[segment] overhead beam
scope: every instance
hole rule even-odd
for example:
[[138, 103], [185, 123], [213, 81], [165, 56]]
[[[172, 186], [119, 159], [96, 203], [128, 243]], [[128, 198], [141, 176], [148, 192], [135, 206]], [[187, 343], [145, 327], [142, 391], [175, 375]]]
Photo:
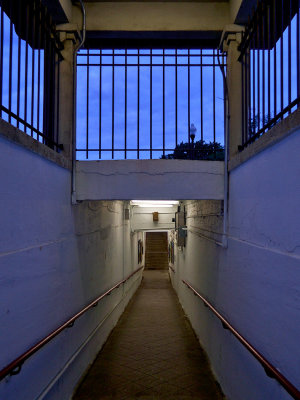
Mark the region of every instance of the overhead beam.
[[222, 33], [221, 31], [88, 31], [86, 37], [84, 48], [89, 49], [98, 49], [101, 42], [101, 49], [123, 48], [142, 49], [168, 48], [172, 49], [177, 48], [205, 48], [210, 49], [218, 47]]
[[224, 198], [224, 162], [218, 161], [165, 160], [153, 160], [85, 161], [77, 161], [76, 166], [76, 196], [77, 200], [129, 200], [133, 199], [140, 200], [178, 200], [211, 199], [220, 200]]
[[[135, 1], [130, 2], [94, 2], [85, 4], [87, 20], [87, 31], [192, 31], [222, 31], [224, 26], [229, 23], [229, 3], [225, 2], [142, 2]], [[73, 7], [74, 22], [81, 24], [81, 19], [80, 10]]]

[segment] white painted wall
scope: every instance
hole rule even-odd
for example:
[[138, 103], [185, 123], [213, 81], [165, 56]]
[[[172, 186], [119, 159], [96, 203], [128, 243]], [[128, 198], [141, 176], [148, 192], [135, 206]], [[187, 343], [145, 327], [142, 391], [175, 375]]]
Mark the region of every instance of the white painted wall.
[[[129, 221], [124, 220], [123, 209], [126, 204], [122, 202], [85, 202], [71, 207], [70, 193], [71, 172], [26, 149], [0, 137], [0, 199], [1, 203], [0, 216], [1, 223], [0, 242], [0, 327], [1, 369], [96, 297], [138, 268], [137, 259], [137, 241], [143, 234], [131, 232]], [[6, 379], [0, 383], [0, 399], [11, 400], [21, 399], [26, 400], [40, 399], [67, 400], [71, 396], [74, 386], [96, 355], [132, 295], [140, 283], [141, 272], [76, 321], [74, 327], [64, 331], [25, 363], [20, 374]]]
[[209, 356], [214, 372], [229, 400], [285, 400], [291, 398], [284, 389], [274, 380], [267, 377], [262, 367], [231, 334], [223, 329], [221, 323], [212, 314], [181, 282], [183, 278], [188, 281], [216, 307], [251, 344], [255, 347], [296, 386], [300, 389], [300, 350], [299, 346], [300, 316], [299, 310], [300, 298], [299, 284], [300, 280], [300, 215], [299, 211], [300, 197], [300, 163], [299, 159], [300, 139], [300, 128], [294, 133], [250, 159], [232, 171], [230, 175], [229, 223], [228, 249], [223, 249], [204, 237], [218, 240], [222, 222], [221, 211], [215, 204], [210, 206], [200, 201], [197, 207], [199, 211], [195, 213], [195, 203], [187, 203], [188, 221], [188, 229], [193, 225], [198, 227], [197, 234], [188, 232], [186, 248], [181, 252], [177, 250], [175, 268], [177, 273], [170, 272], [174, 286], [200, 340]]
[[[131, 206], [131, 226], [133, 231], [148, 230], [163, 230], [174, 229], [175, 223], [171, 220], [175, 218], [175, 214], [177, 211], [178, 206], [166, 207], [147, 207]], [[153, 212], [159, 212], [159, 221], [155, 222], [153, 220]]]

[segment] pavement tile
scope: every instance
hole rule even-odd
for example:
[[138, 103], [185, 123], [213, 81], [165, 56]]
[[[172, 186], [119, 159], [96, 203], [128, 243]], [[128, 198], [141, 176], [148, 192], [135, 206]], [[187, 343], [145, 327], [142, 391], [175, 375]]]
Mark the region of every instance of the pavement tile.
[[175, 293], [171, 286], [167, 272], [162, 270], [145, 270], [141, 286], [121, 317], [119, 322], [111, 334], [74, 396], [72, 400], [216, 400], [220, 400], [224, 398], [211, 372], [207, 358], [200, 345], [179, 303]]

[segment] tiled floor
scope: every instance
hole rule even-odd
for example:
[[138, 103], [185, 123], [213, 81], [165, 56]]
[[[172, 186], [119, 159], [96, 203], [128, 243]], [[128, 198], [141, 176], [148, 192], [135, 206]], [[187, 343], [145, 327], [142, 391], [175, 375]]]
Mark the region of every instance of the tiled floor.
[[160, 400], [217, 400], [224, 398], [210, 371], [207, 359], [196, 338], [180, 306], [170, 283], [167, 271], [145, 270], [141, 286], [126, 310], [73, 398], [75, 400], [121, 399]]

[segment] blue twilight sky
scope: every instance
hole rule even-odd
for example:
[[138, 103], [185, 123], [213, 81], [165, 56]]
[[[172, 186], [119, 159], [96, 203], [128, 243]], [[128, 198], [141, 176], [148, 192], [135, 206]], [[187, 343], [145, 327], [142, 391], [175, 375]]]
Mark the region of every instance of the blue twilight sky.
[[[224, 122], [223, 81], [219, 67], [215, 67], [215, 72], [211, 66], [204, 66], [202, 70], [203, 94], [203, 133], [205, 141], [213, 141], [213, 74], [215, 73], [215, 100], [216, 138], [218, 142], [223, 142], [224, 130]], [[153, 158], [158, 158], [162, 155], [163, 141], [163, 67], [154, 65], [162, 62], [162, 57], [153, 57], [152, 78], [152, 148], [161, 150], [153, 153]], [[127, 148], [137, 148], [138, 67], [129, 65], [137, 62], [137, 50], [128, 50], [130, 54], [127, 70]], [[187, 56], [179, 58], [182, 65], [178, 67], [177, 76], [178, 143], [188, 141], [188, 67], [183, 65], [188, 63], [187, 50], [178, 50], [178, 54]], [[176, 138], [176, 103], [175, 66], [165, 66], [165, 148], [174, 149]], [[102, 148], [112, 149], [112, 66], [102, 66], [101, 117], [101, 142]], [[114, 94], [115, 98], [114, 131], [114, 147], [123, 149], [125, 141], [125, 66], [116, 66], [114, 70], [115, 77]], [[140, 115], [139, 119], [140, 135], [140, 148], [150, 149], [150, 66], [141, 66], [140, 71]], [[100, 66], [89, 66], [89, 148], [99, 148], [99, 90]], [[87, 107], [86, 97], [87, 87], [87, 66], [78, 66], [78, 76], [77, 85], [79, 94], [77, 104], [77, 148], [86, 148], [86, 129]], [[190, 122], [197, 126], [196, 140], [201, 138], [200, 120], [201, 112], [200, 81], [200, 66], [190, 67]], [[202, 55], [203, 63], [208, 64], [213, 64], [212, 50], [204, 50]], [[175, 64], [175, 50], [166, 50], [165, 64]], [[200, 50], [191, 50], [191, 64], [200, 63]], [[140, 54], [148, 55], [139, 59], [141, 64], [150, 64], [149, 50], [141, 50]], [[101, 57], [89, 55], [89, 63], [99, 63]], [[115, 56], [115, 63], [124, 64], [125, 60], [124, 55]], [[102, 64], [111, 63], [112, 55], [103, 55]], [[86, 57], [82, 56], [77, 58], [79, 64], [87, 63]], [[140, 158], [150, 158], [149, 151], [140, 153]], [[128, 152], [128, 158], [137, 158], [137, 152]], [[111, 158], [111, 152], [103, 152], [103, 158]], [[124, 158], [124, 152], [116, 152], [116, 158]], [[90, 152], [89, 159], [98, 158], [98, 154]], [[153, 50], [153, 54], [162, 54], [162, 50]], [[85, 158], [85, 154], [78, 153], [78, 157]], [[112, 53], [106, 49], [105, 54]], [[120, 49], [117, 54], [123, 54]], [[86, 50], [80, 53], [85, 54]]]

